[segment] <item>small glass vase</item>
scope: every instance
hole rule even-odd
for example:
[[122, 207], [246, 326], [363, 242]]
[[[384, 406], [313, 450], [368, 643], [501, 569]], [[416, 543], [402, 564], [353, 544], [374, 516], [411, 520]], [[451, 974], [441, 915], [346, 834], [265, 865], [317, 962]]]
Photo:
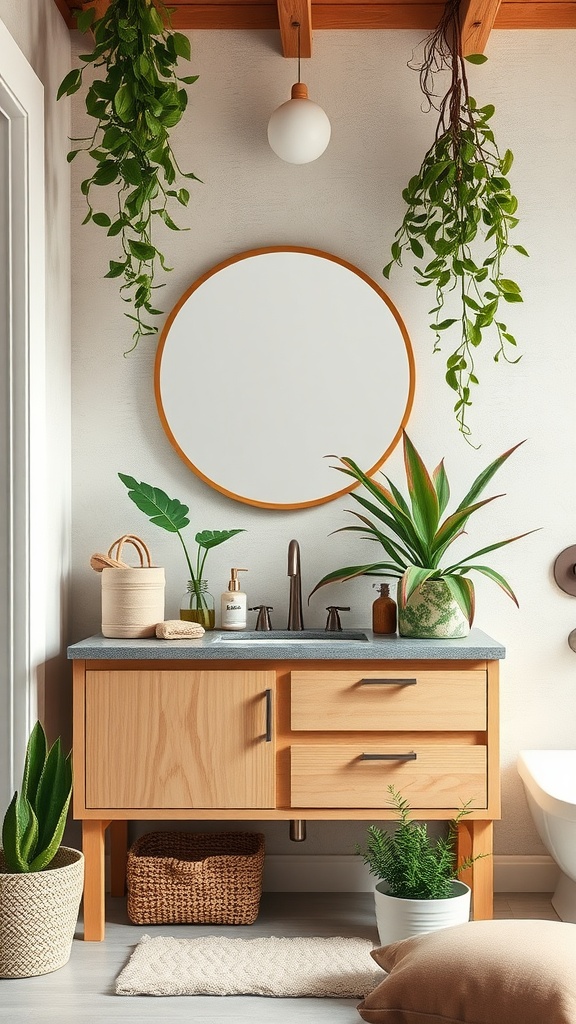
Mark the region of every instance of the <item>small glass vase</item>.
[[213, 596], [209, 593], [207, 581], [201, 579], [195, 581], [189, 580], [187, 584], [187, 591], [182, 598], [180, 604], [180, 620], [197, 622], [203, 626], [205, 630], [213, 630], [215, 626], [215, 609]]

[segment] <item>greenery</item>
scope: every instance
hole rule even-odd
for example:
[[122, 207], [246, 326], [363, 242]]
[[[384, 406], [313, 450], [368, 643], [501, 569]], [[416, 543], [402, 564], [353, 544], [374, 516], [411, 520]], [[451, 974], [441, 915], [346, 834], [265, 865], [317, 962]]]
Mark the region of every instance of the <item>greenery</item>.
[[[420, 266], [414, 265], [419, 285], [434, 289], [431, 326], [435, 336], [434, 351], [439, 351], [446, 331], [458, 323], [458, 338], [447, 357], [446, 382], [456, 394], [454, 409], [459, 429], [467, 439], [471, 433], [466, 417], [472, 402], [472, 387], [478, 384], [476, 354], [487, 330], [492, 329], [496, 335], [495, 361], [517, 362], [516, 342], [500, 312], [501, 301], [512, 304], [523, 301], [519, 285], [503, 273], [502, 262], [510, 247], [527, 257], [526, 248], [509, 242], [509, 232], [518, 224], [517, 205], [508, 177], [514, 158], [509, 148], [501, 156], [490, 121], [496, 111], [492, 104], [479, 106], [469, 93], [465, 62], [482, 63], [487, 59], [482, 55], [461, 56], [460, 0], [448, 0], [441, 23], [426, 41], [419, 83], [429, 105], [438, 108], [439, 116], [434, 142], [402, 194], [408, 208], [391, 248], [392, 259], [382, 271], [387, 279], [394, 264], [402, 265], [403, 254], [416, 258]], [[450, 85], [439, 104], [435, 93], [437, 73], [449, 71]], [[446, 315], [445, 306], [449, 292], [454, 292], [455, 315]]]
[[[85, 144], [67, 154], [70, 162], [81, 152], [88, 152], [95, 162], [95, 169], [80, 185], [89, 207], [84, 223], [91, 221], [119, 239], [121, 250], [120, 259], [110, 260], [107, 278], [122, 277], [121, 294], [125, 301], [132, 304], [134, 312], [125, 314], [134, 324], [133, 349], [142, 336], [155, 334], [157, 329], [148, 322], [149, 318], [162, 314], [153, 301], [153, 291], [161, 286], [155, 281], [160, 266], [165, 272], [171, 269], [152, 238], [153, 223], [160, 220], [171, 230], [180, 230], [169, 212], [170, 203], [188, 206], [190, 195], [186, 188], [175, 186], [177, 175], [199, 181], [193, 173], [182, 173], [169, 144], [169, 132], [180, 120], [187, 106], [187, 92], [181, 85], [196, 82], [197, 76], [177, 77], [176, 67], [180, 59], [190, 60], [190, 41], [184, 34], [167, 30], [169, 11], [160, 0], [111, 0], [105, 14], [96, 20], [93, 7], [82, 11], [77, 16], [78, 27], [83, 33], [92, 28], [95, 45], [91, 52], [80, 57], [84, 66], [68, 73], [60, 85], [58, 96], [71, 95], [81, 89], [85, 68], [103, 69], [104, 76], [93, 81], [86, 93], [86, 111], [96, 122], [93, 136], [71, 141]], [[112, 185], [116, 194], [117, 211], [112, 218], [94, 207], [93, 189]]]
[[178, 500], [169, 498], [164, 491], [143, 482], [138, 483], [133, 477], [119, 473], [119, 478], [128, 489], [128, 495], [141, 511], [145, 513], [153, 524], [171, 533], [177, 533], [184, 552], [190, 579], [196, 598], [197, 605], [200, 609], [204, 602], [201, 585], [204, 577], [204, 567], [209, 550], [221, 544], [244, 530], [240, 529], [221, 531], [204, 530], [195, 534], [195, 541], [197, 545], [196, 559], [194, 568], [181, 532], [190, 522], [188, 516], [189, 508]]
[[362, 856], [371, 873], [388, 885], [388, 895], [406, 899], [443, 899], [453, 896], [451, 882], [486, 853], [465, 859], [458, 866], [454, 863], [458, 822], [470, 811], [467, 803], [449, 825], [448, 834], [435, 840], [429, 836], [426, 823], [418, 823], [410, 819], [410, 805], [391, 784], [387, 787], [393, 805], [398, 812], [400, 820], [394, 832], [390, 833], [374, 825], [368, 826], [366, 846], [364, 850], [357, 846], [356, 852]]
[[430, 475], [408, 435], [403, 433], [404, 462], [409, 500], [405, 500], [399, 489], [384, 475], [388, 488], [366, 476], [350, 458], [340, 458], [342, 465], [333, 467], [363, 484], [371, 498], [353, 492], [350, 496], [373, 516], [372, 520], [358, 512], [351, 512], [363, 525], [345, 526], [334, 532], [359, 532], [367, 539], [381, 545], [386, 555], [386, 560], [337, 569], [323, 577], [311, 593], [329, 583], [347, 580], [361, 575], [401, 577], [400, 600], [404, 605], [415, 590], [428, 580], [444, 580], [452, 595], [472, 624], [474, 613], [474, 585], [467, 575], [472, 569], [495, 581], [517, 605], [516, 597], [507, 581], [495, 570], [483, 564], [473, 564], [473, 560], [526, 536], [532, 531], [488, 545], [445, 566], [440, 565], [448, 548], [462, 535], [472, 514], [502, 495], [477, 500], [493, 476], [519, 445], [513, 447], [494, 460], [474, 481], [465, 496], [454, 511], [442, 519], [450, 499], [450, 487], [443, 460]]
[[37, 722], [28, 740], [21, 790], [15, 793], [3, 820], [2, 837], [3, 852], [8, 871], [12, 873], [37, 872], [49, 867], [61, 844], [72, 790], [72, 777], [71, 754], [64, 756], [59, 739], [48, 749], [45, 732], [41, 724]]

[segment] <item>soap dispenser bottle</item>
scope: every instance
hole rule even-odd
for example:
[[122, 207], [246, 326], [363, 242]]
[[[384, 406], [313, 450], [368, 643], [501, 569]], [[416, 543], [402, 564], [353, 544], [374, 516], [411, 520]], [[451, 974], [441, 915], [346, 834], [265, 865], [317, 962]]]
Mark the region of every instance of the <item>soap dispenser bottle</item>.
[[231, 568], [228, 589], [221, 596], [221, 629], [226, 630], [242, 630], [246, 628], [247, 622], [247, 595], [240, 590], [240, 584], [237, 577], [238, 572], [249, 570], [237, 568]]
[[374, 634], [395, 634], [397, 623], [397, 608], [395, 602], [389, 593], [389, 583], [372, 584], [380, 590], [380, 595], [374, 602], [372, 608], [372, 626]]

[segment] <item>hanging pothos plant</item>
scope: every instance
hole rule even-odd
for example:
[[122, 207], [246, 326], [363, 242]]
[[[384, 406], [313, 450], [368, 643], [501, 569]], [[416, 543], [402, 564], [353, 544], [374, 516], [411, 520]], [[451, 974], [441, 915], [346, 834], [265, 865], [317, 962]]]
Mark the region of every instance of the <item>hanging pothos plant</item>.
[[[133, 305], [133, 312], [125, 315], [134, 322], [132, 351], [142, 336], [155, 334], [157, 329], [148, 319], [162, 314], [153, 301], [153, 291], [161, 286], [157, 281], [158, 270], [168, 271], [164, 256], [152, 239], [153, 220], [158, 217], [172, 230], [180, 230], [168, 211], [171, 201], [187, 207], [191, 195], [185, 187], [176, 187], [177, 176], [198, 180], [193, 173], [185, 173], [180, 170], [169, 142], [169, 131], [180, 121], [187, 104], [187, 92], [182, 86], [197, 81], [197, 76], [180, 77], [175, 73], [179, 59], [190, 60], [190, 43], [185, 34], [169, 31], [169, 12], [160, 0], [112, 0], [102, 17], [97, 17], [93, 6], [78, 13], [77, 24], [82, 33], [92, 29], [95, 45], [91, 52], [80, 56], [83, 67], [71, 71], [61, 83], [57, 96], [71, 95], [80, 89], [86, 67], [102, 70], [103, 75], [92, 82], [86, 93], [86, 111], [97, 122], [92, 136], [71, 141], [84, 144], [68, 153], [70, 162], [81, 152], [88, 152], [95, 162], [95, 170], [80, 184], [89, 209], [83, 223], [90, 221], [106, 230], [109, 236], [118, 236], [121, 248], [120, 259], [110, 260], [106, 277], [124, 279], [120, 289], [123, 300]], [[111, 185], [116, 192], [117, 210], [112, 217], [96, 208], [93, 189]]]
[[[434, 141], [424, 158], [419, 172], [411, 178], [402, 194], [408, 208], [391, 248], [392, 259], [382, 271], [387, 279], [394, 264], [402, 265], [403, 253], [414, 257], [422, 265], [414, 267], [420, 285], [435, 289], [431, 328], [435, 334], [434, 351], [440, 351], [443, 332], [458, 324], [459, 338], [447, 357], [446, 381], [457, 397], [454, 409], [459, 429], [468, 440], [471, 434], [466, 415], [472, 403], [472, 387], [478, 384], [476, 353], [489, 327], [496, 333], [495, 361], [518, 362], [513, 353], [517, 343], [501, 316], [500, 304], [522, 302], [521, 287], [505, 275], [501, 264], [509, 248], [528, 256], [524, 247], [509, 242], [509, 233], [517, 224], [517, 203], [507, 176], [514, 160], [509, 148], [501, 155], [489, 123], [495, 111], [492, 105], [479, 107], [469, 93], [465, 60], [479, 65], [487, 59], [481, 53], [464, 58], [461, 53], [460, 0], [448, 0], [441, 21], [425, 42], [422, 63], [418, 66], [421, 89], [429, 105], [440, 112]], [[450, 84], [442, 100], [435, 93], [436, 76], [443, 71], [450, 73]], [[454, 292], [457, 315], [446, 315], [445, 305], [450, 292]]]

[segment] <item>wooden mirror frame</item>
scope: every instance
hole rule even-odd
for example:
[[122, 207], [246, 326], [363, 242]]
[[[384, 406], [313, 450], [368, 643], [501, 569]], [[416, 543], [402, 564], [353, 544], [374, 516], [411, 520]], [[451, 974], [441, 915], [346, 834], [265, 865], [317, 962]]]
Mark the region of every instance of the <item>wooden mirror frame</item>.
[[[352, 378], [360, 366], [368, 368], [370, 374], [360, 393], [362, 418], [372, 411], [372, 423], [366, 422], [366, 436], [381, 429], [387, 401], [397, 408], [390, 414], [394, 425], [382, 430], [382, 443], [370, 440], [368, 463], [352, 444], [326, 443], [320, 457], [331, 453], [352, 456], [370, 476], [379, 469], [396, 446], [407, 423], [413, 403], [415, 384], [414, 356], [406, 328], [390, 298], [361, 270], [340, 258], [320, 250], [290, 246], [274, 246], [242, 252], [209, 269], [186, 290], [171, 311], [161, 334], [155, 360], [154, 385], [158, 413], [168, 439], [182, 460], [204, 482], [230, 498], [257, 507], [286, 510], [306, 508], [326, 503], [351, 491], [357, 483], [335, 490], [318, 487], [323, 493], [296, 495], [297, 501], [264, 492], [264, 485], [239, 486], [237, 480], [231, 484], [223, 471], [211, 472], [205, 454], [194, 450], [194, 428], [186, 438], [187, 422], [197, 416], [201, 427], [195, 438], [205, 441], [205, 432], [220, 422], [229, 430], [230, 462], [235, 473], [240, 441], [243, 455], [253, 467], [261, 456], [269, 473], [276, 459], [261, 455], [263, 436], [266, 441], [267, 422], [262, 422], [262, 436], [255, 435], [254, 426], [242, 435], [243, 401], [241, 375], [246, 373], [250, 358], [246, 341], [233, 345], [230, 319], [246, 300], [251, 327], [256, 310], [265, 303], [255, 301], [246, 288], [247, 275], [254, 270], [276, 275], [267, 281], [265, 297], [274, 301], [273, 287], [278, 288], [280, 320], [276, 331], [287, 330], [291, 313], [309, 293], [310, 306], [303, 309], [305, 326], [317, 348], [323, 343], [316, 329], [329, 313], [334, 319], [329, 327], [335, 334], [346, 329], [346, 317], [354, 317], [355, 338], [360, 322], [372, 336], [372, 351], [367, 354], [346, 350], [346, 369]], [[309, 274], [333, 275], [336, 267], [337, 288], [332, 284], [326, 303], [317, 305], [315, 286]], [[187, 359], [194, 314], [198, 320], [205, 314], [204, 334], [214, 332], [207, 345], [203, 341]], [[300, 269], [292, 258], [257, 263], [258, 259], [269, 254], [305, 254], [302, 278], [290, 281], [290, 273]], [[344, 288], [350, 288], [367, 306], [361, 316], [344, 302]], [[267, 358], [272, 331], [268, 329], [267, 346], [259, 351], [255, 365], [260, 371], [257, 394], [262, 394], [262, 360]], [[334, 365], [333, 348], [319, 353], [322, 374]], [[289, 382], [282, 378], [284, 391], [304, 376], [301, 364], [294, 366]], [[224, 283], [231, 302], [214, 301], [216, 287]], [[294, 329], [282, 354], [286, 360], [286, 351], [305, 336]], [[221, 383], [224, 372], [232, 374], [226, 385], [230, 392], [238, 383], [237, 402]], [[297, 443], [290, 451], [290, 471], [300, 462]], [[286, 302], [286, 295], [298, 290], [299, 296], [295, 303]], [[314, 404], [321, 393], [330, 394], [330, 387], [315, 389]], [[311, 307], [318, 322], [307, 325]], [[336, 419], [339, 429], [343, 420], [341, 403]], [[386, 380], [391, 366], [399, 379]], [[354, 411], [347, 413], [347, 424], [355, 423]], [[294, 423], [289, 420], [288, 403], [285, 412], [289, 432]], [[208, 407], [202, 412], [198, 400], [200, 394]], [[268, 409], [268, 417], [273, 419], [277, 409]], [[220, 329], [213, 321], [223, 317]], [[293, 417], [301, 415], [299, 409], [292, 409]], [[327, 403], [323, 416], [335, 403]], [[224, 446], [218, 445], [219, 458]], [[325, 344], [331, 346], [333, 334]], [[373, 391], [372, 382], [380, 380]]]

